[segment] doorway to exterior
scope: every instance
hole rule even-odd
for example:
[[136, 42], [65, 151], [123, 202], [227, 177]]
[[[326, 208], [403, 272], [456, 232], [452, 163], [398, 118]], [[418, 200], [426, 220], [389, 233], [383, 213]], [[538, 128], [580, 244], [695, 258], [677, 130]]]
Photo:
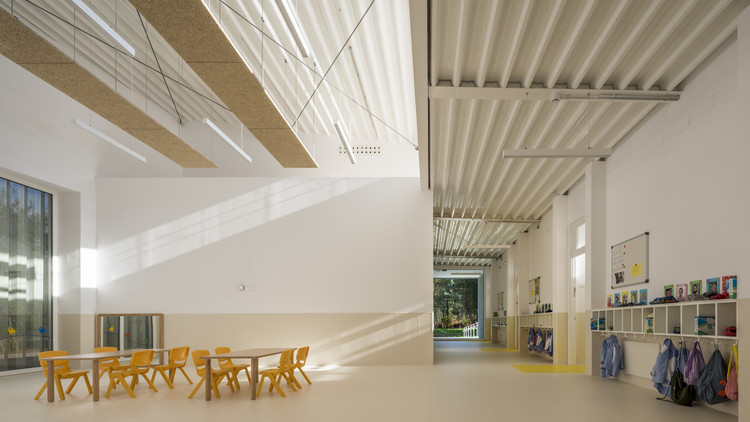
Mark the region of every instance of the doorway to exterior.
[[464, 271], [437, 270], [433, 280], [433, 337], [437, 339], [453, 338], [476, 339], [484, 337], [484, 329], [483, 318], [479, 317], [483, 314], [483, 303], [482, 299], [484, 278], [484, 270]]

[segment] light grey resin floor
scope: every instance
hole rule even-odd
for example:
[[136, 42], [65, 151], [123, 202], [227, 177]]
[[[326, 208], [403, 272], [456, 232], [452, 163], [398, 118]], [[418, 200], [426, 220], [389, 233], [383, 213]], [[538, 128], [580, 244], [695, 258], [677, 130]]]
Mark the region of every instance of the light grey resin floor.
[[287, 399], [264, 392], [256, 402], [250, 401], [247, 381], [242, 382], [240, 392], [231, 393], [225, 385], [221, 387], [222, 397], [207, 403], [199, 393], [190, 401], [186, 397], [193, 388], [178, 374], [175, 390], [169, 390], [162, 380], [156, 380], [159, 393], [149, 392], [143, 382], [136, 387], [137, 398], [131, 400], [121, 387], [108, 399], [103, 398], [106, 382], [102, 385], [102, 400], [94, 404], [83, 386], [78, 385], [65, 401], [49, 402], [32, 400], [44, 381], [41, 373], [0, 377], [0, 407], [3, 421], [48, 421], [63, 422], [108, 421], [229, 421], [242, 420], [265, 421], [408, 421], [412, 422], [555, 421], [691, 421], [712, 422], [737, 421], [737, 417], [705, 407], [683, 407], [656, 400], [656, 391], [612, 380], [578, 374], [525, 374], [512, 367], [513, 364], [544, 364], [550, 361], [524, 353], [481, 351], [493, 345], [477, 342], [436, 342], [434, 366], [370, 366], [330, 368], [307, 371], [314, 384], [303, 383], [302, 391], [288, 393]]

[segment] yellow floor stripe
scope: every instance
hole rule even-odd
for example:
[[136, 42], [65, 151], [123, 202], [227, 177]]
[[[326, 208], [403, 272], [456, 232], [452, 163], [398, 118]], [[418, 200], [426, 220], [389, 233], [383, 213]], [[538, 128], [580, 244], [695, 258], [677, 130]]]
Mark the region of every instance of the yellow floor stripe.
[[513, 365], [513, 367], [524, 373], [585, 373], [585, 365]]
[[481, 348], [480, 350], [484, 352], [518, 352], [518, 349], [498, 348]]

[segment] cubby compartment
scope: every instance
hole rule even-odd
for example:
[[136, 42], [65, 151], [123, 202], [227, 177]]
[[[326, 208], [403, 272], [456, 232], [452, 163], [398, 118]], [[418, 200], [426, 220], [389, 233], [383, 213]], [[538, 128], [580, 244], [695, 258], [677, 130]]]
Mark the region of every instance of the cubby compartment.
[[681, 323], [682, 329], [681, 333], [684, 335], [694, 335], [694, 330], [695, 318], [698, 314], [698, 304], [689, 304], [681, 307], [682, 309]]
[[728, 327], [732, 326], [737, 327], [737, 307], [736, 302], [727, 303], [719, 302], [715, 304], [717, 308], [716, 317], [716, 336], [726, 336], [725, 332]]
[[628, 309], [624, 309], [622, 312], [622, 329], [621, 331], [627, 332], [631, 332], [633, 331], [632, 324], [632, 316], [633, 310], [634, 309], [630, 308]]
[[654, 312], [654, 334], [668, 334], [667, 326], [667, 322], [666, 315], [667, 308], [664, 306], [658, 306], [660, 307], [655, 307]]
[[666, 328], [668, 333], [672, 333], [679, 334], [684, 333], [683, 328], [685, 327], [681, 320], [681, 307], [677, 306], [666, 306], [667, 314], [667, 324]]

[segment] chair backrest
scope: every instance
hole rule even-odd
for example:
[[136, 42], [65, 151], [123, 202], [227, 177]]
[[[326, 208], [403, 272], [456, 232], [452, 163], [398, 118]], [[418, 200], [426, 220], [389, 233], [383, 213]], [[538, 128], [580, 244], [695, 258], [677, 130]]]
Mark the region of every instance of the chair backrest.
[[131, 368], [134, 367], [149, 367], [152, 363], [154, 354], [154, 350], [142, 350], [133, 353], [131, 357], [130, 364]]
[[294, 349], [290, 349], [283, 352], [282, 352], [280, 357], [279, 364], [280, 367], [288, 367], [292, 365], [293, 363], [293, 355]]
[[[104, 359], [99, 361], [99, 365], [100, 369], [111, 367], [120, 366], [118, 358], [112, 358], [110, 359]], [[103, 353], [114, 352], [118, 351], [117, 347], [98, 347], [94, 349], [94, 353]]]
[[[233, 365], [231, 359], [226, 358], [228, 359], [218, 359], [219, 365], [221, 368], [225, 368]], [[230, 353], [231, 349], [228, 347], [216, 347], [215, 349], [215, 353], [218, 354]]]
[[169, 358], [170, 364], [184, 364], [188, 358], [189, 354], [189, 347], [185, 346], [186, 347], [178, 347], [170, 349]]
[[199, 376], [203, 377], [205, 372], [205, 365], [206, 361], [200, 357], [206, 356], [210, 354], [208, 350], [202, 349], [197, 349], [199, 350], [194, 350], [191, 354], [196, 371]]
[[[69, 364], [70, 360], [54, 360], [54, 371], [59, 372], [70, 371]], [[63, 356], [67, 356], [69, 352], [60, 350], [61, 351], [47, 351], [38, 353], [38, 358], [47, 358]], [[47, 377], [47, 361], [40, 361], [40, 365], [43, 370], [44, 376]]]
[[298, 366], [303, 366], [305, 365], [309, 350], [309, 346], [305, 346], [298, 349], [297, 354], [297, 358], [296, 362]]

